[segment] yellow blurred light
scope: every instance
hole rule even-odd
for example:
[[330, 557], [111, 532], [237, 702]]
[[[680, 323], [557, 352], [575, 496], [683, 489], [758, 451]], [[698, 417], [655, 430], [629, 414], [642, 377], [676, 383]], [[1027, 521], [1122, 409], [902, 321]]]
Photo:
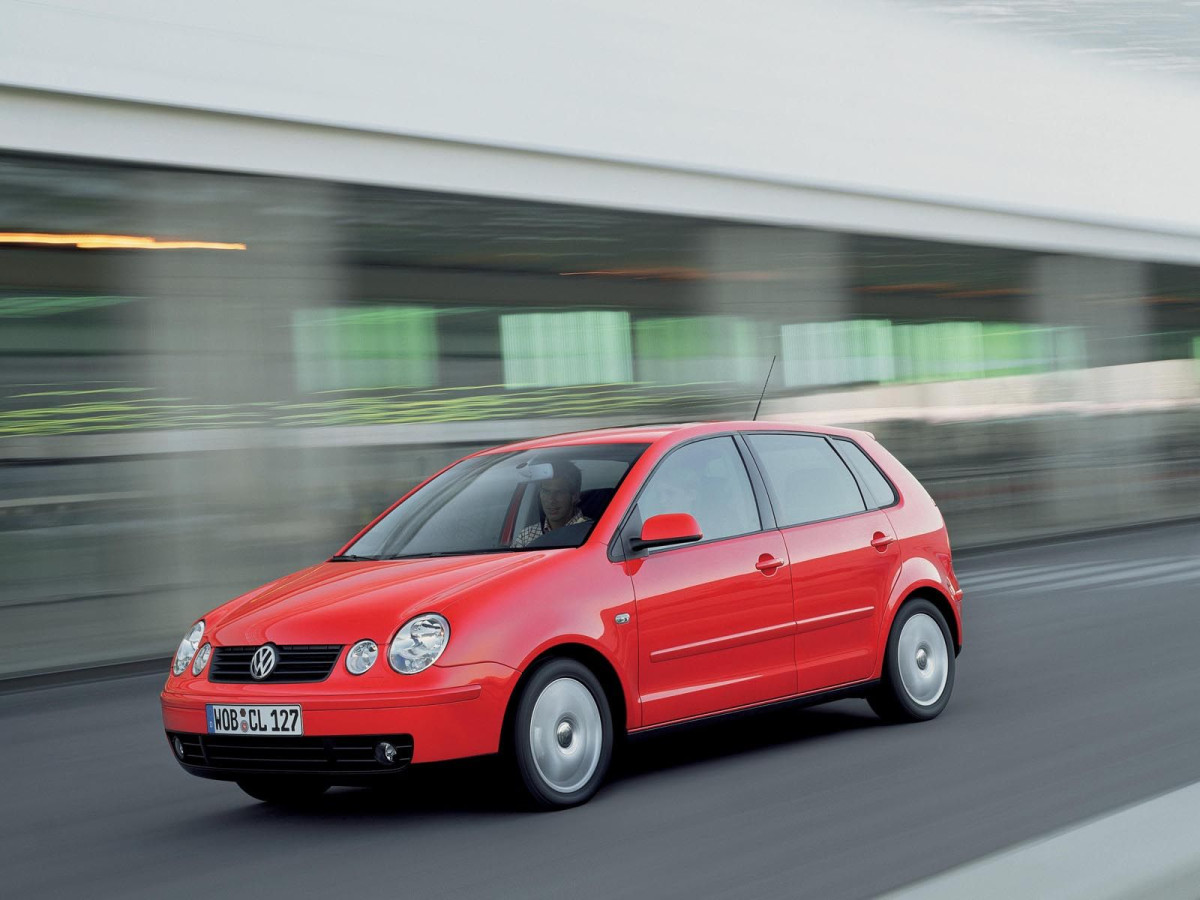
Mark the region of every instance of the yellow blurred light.
[[247, 250], [246, 244], [221, 242], [160, 240], [147, 236], [104, 234], [0, 233], [0, 244], [20, 244], [73, 246], [80, 249], [149, 249], [154, 250], [195, 249], [222, 250]]

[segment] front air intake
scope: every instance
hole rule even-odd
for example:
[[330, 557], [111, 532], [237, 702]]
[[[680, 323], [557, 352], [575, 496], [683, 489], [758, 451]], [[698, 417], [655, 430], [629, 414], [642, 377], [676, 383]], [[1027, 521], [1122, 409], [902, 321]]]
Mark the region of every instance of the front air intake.
[[[377, 735], [268, 737], [248, 735], [217, 735], [168, 732], [167, 736], [181, 763], [198, 774], [219, 778], [249, 773], [278, 774], [284, 773], [334, 776], [377, 775], [399, 772], [408, 766], [413, 756], [413, 739], [411, 735]], [[390, 758], [381, 759], [378, 749], [383, 742], [394, 750]]]

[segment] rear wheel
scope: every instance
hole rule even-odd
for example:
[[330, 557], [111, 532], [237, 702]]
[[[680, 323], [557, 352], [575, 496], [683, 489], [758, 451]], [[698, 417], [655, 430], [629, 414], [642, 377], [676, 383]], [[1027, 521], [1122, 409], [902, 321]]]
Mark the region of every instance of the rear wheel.
[[520, 780], [536, 805], [545, 809], [565, 808], [586, 802], [596, 793], [612, 761], [613, 727], [608, 701], [600, 682], [587, 667], [572, 659], [555, 659], [538, 668], [523, 689], [517, 706], [511, 731], [511, 756]]
[[237, 780], [237, 785], [247, 794], [257, 800], [274, 805], [287, 806], [297, 806], [312, 802], [328, 790], [330, 786], [328, 782], [294, 776], [281, 776], [272, 778], [267, 777]]
[[954, 682], [955, 662], [953, 643], [949, 627], [942, 613], [928, 600], [917, 598], [904, 604], [894, 620], [888, 640], [880, 686], [867, 698], [872, 708], [884, 720], [900, 722], [924, 721], [938, 716], [948, 703]]

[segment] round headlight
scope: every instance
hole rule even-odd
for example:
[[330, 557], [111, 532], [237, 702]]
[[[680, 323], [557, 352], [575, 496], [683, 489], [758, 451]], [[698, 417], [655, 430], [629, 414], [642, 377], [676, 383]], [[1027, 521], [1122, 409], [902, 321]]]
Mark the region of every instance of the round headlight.
[[393, 639], [389, 648], [388, 659], [393, 669], [402, 674], [414, 674], [427, 668], [437, 660], [446, 647], [450, 634], [449, 622], [438, 614], [427, 613], [417, 616], [401, 627]]
[[360, 641], [353, 645], [347, 655], [346, 666], [349, 672], [354, 675], [361, 675], [370, 669], [376, 661], [378, 656], [378, 646], [374, 641], [368, 639]]
[[201, 620], [193, 625], [181, 642], [176, 652], [172, 668], [173, 674], [177, 676], [181, 675], [192, 661], [198, 649], [204, 633], [205, 623]]
[[196, 655], [192, 667], [192, 672], [193, 676], [198, 676], [204, 669], [210, 657], [212, 650], [211, 644], [205, 643]]

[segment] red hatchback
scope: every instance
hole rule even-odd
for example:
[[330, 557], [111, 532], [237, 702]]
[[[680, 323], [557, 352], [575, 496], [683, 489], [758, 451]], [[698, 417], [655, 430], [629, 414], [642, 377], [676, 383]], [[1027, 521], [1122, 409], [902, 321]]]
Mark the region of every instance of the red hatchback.
[[168, 743], [187, 772], [235, 782], [257, 799], [285, 802], [321, 792], [331, 785], [377, 782], [416, 763], [504, 752], [537, 804], [555, 808], [584, 802], [599, 788], [618, 735], [782, 701], [865, 697], [879, 714], [891, 720], [925, 720], [938, 715], [949, 701], [960, 643], [961, 598], [942, 517], [925, 489], [865, 431], [735, 422], [605, 430], [548, 437], [473, 454], [439, 473], [403, 497], [329, 560], [261, 587], [210, 612], [183, 639], [161, 698]]

